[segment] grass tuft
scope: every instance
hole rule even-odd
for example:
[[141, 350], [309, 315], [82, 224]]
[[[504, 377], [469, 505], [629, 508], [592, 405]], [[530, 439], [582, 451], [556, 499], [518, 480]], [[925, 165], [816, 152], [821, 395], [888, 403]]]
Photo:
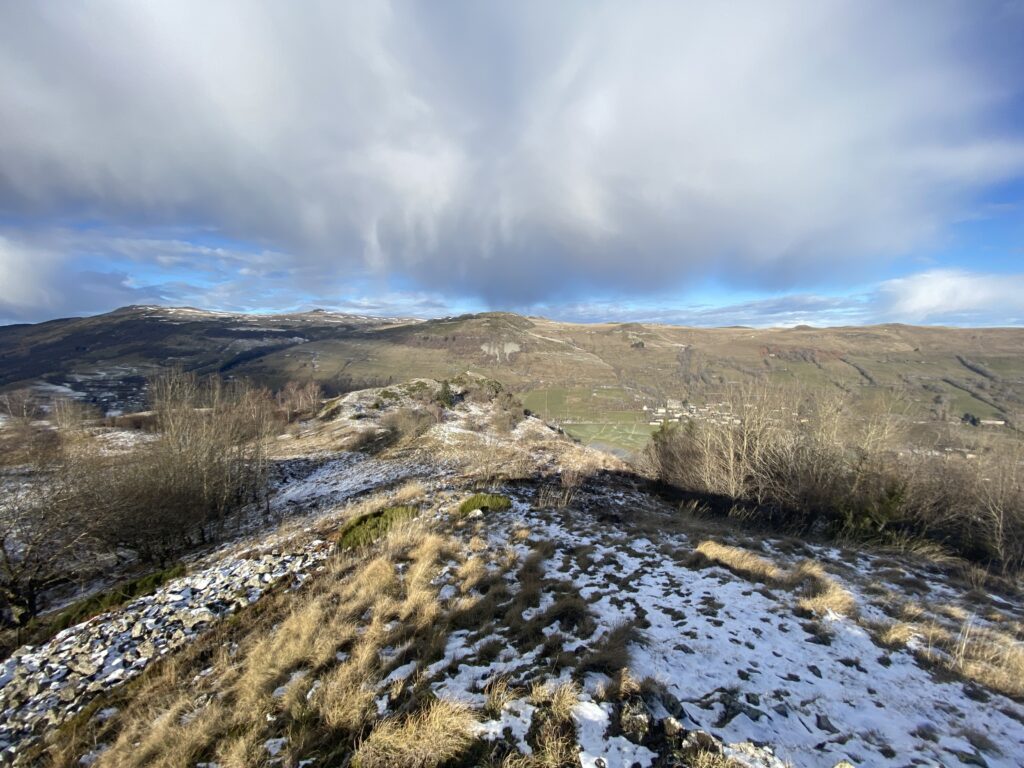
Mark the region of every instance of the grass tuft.
[[722, 566], [742, 577], [761, 582], [779, 581], [784, 573], [770, 561], [747, 550], [706, 540], [696, 548], [696, 552], [707, 560]]
[[391, 718], [381, 721], [357, 750], [352, 763], [355, 768], [392, 768], [399, 765], [405, 768], [435, 768], [461, 756], [473, 742], [471, 727], [474, 720], [469, 710], [462, 704], [436, 699], [423, 710], [402, 719]]

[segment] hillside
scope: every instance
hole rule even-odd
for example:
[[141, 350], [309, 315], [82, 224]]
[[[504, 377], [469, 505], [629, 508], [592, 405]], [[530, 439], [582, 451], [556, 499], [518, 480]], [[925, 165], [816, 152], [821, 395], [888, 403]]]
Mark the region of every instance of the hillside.
[[902, 766], [910, 764], [1015, 766], [1024, 752], [1024, 613], [1019, 586], [951, 559], [892, 548], [856, 548], [768, 533], [689, 505], [615, 458], [576, 444], [534, 417], [509, 422], [500, 400], [462, 398], [404, 437], [392, 434], [409, 408], [441, 389], [437, 382], [416, 381], [330, 399], [318, 415], [273, 440], [272, 459], [279, 468], [271, 496], [234, 539], [186, 558], [187, 572], [150, 593], [13, 654], [0, 670], [0, 745], [4, 760], [18, 765], [169, 766], [635, 766]]
[[682, 416], [714, 415], [728, 390], [755, 382], [836, 395], [865, 413], [887, 408], [897, 411], [914, 434], [917, 445], [974, 448], [980, 432], [959, 426], [966, 413], [978, 420], [1018, 424], [1024, 403], [1024, 329], [965, 329], [889, 325], [860, 328], [704, 329], [630, 323], [579, 325], [498, 312], [417, 322], [316, 312], [294, 315], [232, 315], [171, 308], [134, 307], [95, 317], [0, 328], [0, 388], [43, 384], [56, 393], [78, 392], [111, 411], [140, 407], [143, 378], [162, 366], [175, 365], [200, 372], [247, 378], [276, 389], [291, 381], [317, 380], [329, 394], [421, 376], [440, 379], [471, 371], [497, 379], [521, 396], [526, 406], [585, 442], [625, 452], [641, 449], [657, 422]]

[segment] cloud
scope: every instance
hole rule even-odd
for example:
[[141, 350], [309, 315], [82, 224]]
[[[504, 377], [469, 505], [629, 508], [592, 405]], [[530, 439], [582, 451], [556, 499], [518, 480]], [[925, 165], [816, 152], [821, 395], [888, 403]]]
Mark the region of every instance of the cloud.
[[51, 307], [56, 304], [54, 292], [50, 286], [60, 258], [55, 254], [0, 235], [0, 317], [18, 318], [40, 307]]
[[990, 324], [1018, 325], [1024, 323], [1024, 274], [981, 274], [955, 269], [940, 269], [883, 282], [876, 293], [877, 312], [880, 317], [915, 323]]
[[73, 267], [63, 252], [48, 245], [13, 239], [0, 233], [0, 323], [37, 321], [59, 315], [89, 314], [127, 304], [174, 300], [178, 296], [172, 291], [162, 290], [157, 286], [136, 286], [131, 276], [124, 272]]
[[[480, 298], [497, 307], [561, 302], [612, 291], [641, 296], [711, 275], [736, 287], [776, 291], [870, 279], [878, 264], [931, 243], [993, 185], [1024, 174], [1024, 138], [1007, 113], [1020, 93], [1024, 56], [1008, 20], [1014, 6], [969, 0], [941, 3], [852, 0], [709, 3], [526, 2], [513, 4], [308, 3], [297, 9], [276, 2], [141, 3], [126, 0], [98, 5], [4, 3], [0, 13], [0, 215], [35, 227], [85, 221], [142, 232], [149, 228], [183, 230], [180, 254], [165, 239], [134, 236], [111, 258], [179, 268], [185, 282], [204, 269], [225, 293], [238, 298], [243, 288], [283, 297], [358, 280], [399, 280], [423, 294]], [[57, 270], [43, 262], [24, 291], [0, 289], [38, 307], [60, 308], [68, 287]], [[210, 232], [255, 246], [237, 256], [195, 248], [188, 232]], [[130, 290], [107, 283], [101, 292], [110, 300]], [[257, 285], [270, 273], [287, 289]]]
[[866, 296], [830, 297], [807, 294], [788, 294], [769, 298], [714, 305], [689, 305], [675, 306], [652, 304], [638, 307], [612, 301], [593, 301], [538, 308], [541, 314], [547, 314], [571, 322], [634, 322], [706, 327], [745, 325], [756, 327], [789, 327], [804, 324], [822, 326], [846, 325], [872, 322]]

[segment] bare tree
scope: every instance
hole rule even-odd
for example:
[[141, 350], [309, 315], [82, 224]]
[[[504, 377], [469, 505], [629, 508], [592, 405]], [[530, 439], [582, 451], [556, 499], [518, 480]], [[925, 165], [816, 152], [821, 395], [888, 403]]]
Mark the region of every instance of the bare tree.
[[81, 516], [81, 509], [74, 501], [75, 488], [55, 472], [48, 471], [43, 482], [10, 490], [0, 506], [0, 595], [4, 610], [16, 624], [22, 624], [37, 615], [41, 607], [40, 599], [44, 592], [65, 579], [78, 567], [89, 562], [95, 551], [88, 526]]
[[319, 407], [323, 397], [322, 389], [319, 383], [311, 379], [303, 383], [289, 381], [282, 390], [277, 393], [276, 400], [279, 406], [285, 413], [286, 420], [290, 421], [297, 416], [314, 414]]
[[97, 416], [96, 409], [85, 403], [71, 398], [62, 398], [54, 401], [51, 408], [50, 415], [55, 426], [64, 433], [71, 433], [80, 431], [85, 425], [87, 421]]
[[31, 389], [23, 388], [0, 394], [0, 413], [18, 421], [28, 422], [38, 417], [40, 412], [38, 402]]

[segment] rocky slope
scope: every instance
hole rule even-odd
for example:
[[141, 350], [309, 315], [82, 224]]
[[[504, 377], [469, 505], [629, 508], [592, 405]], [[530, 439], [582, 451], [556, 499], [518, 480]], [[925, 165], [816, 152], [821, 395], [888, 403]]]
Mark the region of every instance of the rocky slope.
[[[348, 765], [490, 765], [664, 766], [1017, 765], [1024, 748], [1023, 666], [1024, 611], [1015, 585], [960, 576], [957, 566], [896, 553], [859, 551], [760, 535], [673, 505], [618, 461], [575, 445], [534, 418], [506, 424], [496, 403], [463, 402], [444, 412], [420, 435], [391, 443], [371, 459], [338, 446], [370, 443], [393, 415], [416, 407], [428, 382], [354, 394], [328, 405], [324, 417], [278, 445], [282, 456], [316, 458], [315, 470], [283, 479], [272, 503], [283, 521], [194, 561], [188, 575], [131, 604], [65, 631], [41, 647], [20, 649], [2, 668], [0, 745], [5, 763], [65, 765]], [[416, 515], [368, 548], [344, 549], [346, 523], [399, 505]], [[476, 508], [466, 500], [483, 487], [509, 501]]]

